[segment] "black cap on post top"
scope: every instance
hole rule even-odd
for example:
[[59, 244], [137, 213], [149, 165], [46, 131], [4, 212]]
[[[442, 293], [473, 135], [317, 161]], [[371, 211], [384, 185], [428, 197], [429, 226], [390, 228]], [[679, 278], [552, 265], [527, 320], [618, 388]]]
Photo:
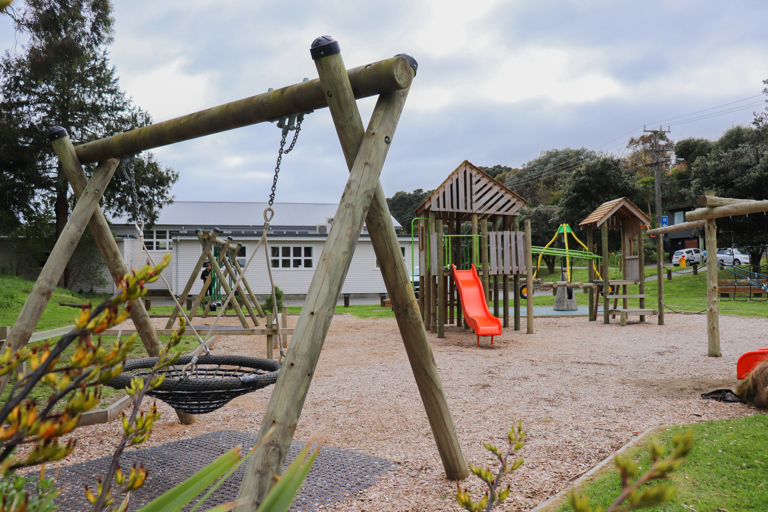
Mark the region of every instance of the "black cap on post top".
[[323, 57], [338, 53], [340, 52], [340, 47], [338, 42], [330, 36], [326, 35], [316, 38], [313, 42], [310, 49], [311, 56], [313, 60], [316, 60]]
[[398, 54], [394, 57], [404, 57], [408, 62], [414, 71], [414, 76], [417, 74], [418, 64], [416, 60], [411, 56], [407, 54], [403, 53], [399, 54]]
[[52, 141], [68, 136], [67, 130], [62, 127], [58, 126], [54, 126], [49, 130], [48, 135], [49, 140]]

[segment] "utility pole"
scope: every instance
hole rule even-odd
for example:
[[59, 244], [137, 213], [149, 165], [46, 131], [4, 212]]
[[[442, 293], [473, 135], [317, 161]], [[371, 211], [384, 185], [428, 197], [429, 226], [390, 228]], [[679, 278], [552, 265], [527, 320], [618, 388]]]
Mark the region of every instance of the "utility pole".
[[[660, 134], [669, 133], [669, 129], [665, 130], [660, 126], [658, 130], [646, 130], [644, 126], [644, 133], [653, 133], [653, 146], [652, 151], [654, 155], [654, 160], [653, 164], [654, 168], [655, 184], [655, 210], [656, 216], [655, 227], [661, 227], [662, 215], [661, 172], [661, 161], [660, 154], [665, 151], [669, 150], [669, 147], [661, 148], [659, 144]], [[664, 255], [663, 244], [663, 235], [659, 234], [656, 237], [657, 263], [657, 284], [658, 306], [658, 325], [664, 325], [663, 283], [663, 259]]]

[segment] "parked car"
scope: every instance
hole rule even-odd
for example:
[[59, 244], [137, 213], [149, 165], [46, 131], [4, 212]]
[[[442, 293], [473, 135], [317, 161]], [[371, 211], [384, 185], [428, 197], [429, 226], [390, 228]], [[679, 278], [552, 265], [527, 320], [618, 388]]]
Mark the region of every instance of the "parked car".
[[700, 249], [696, 248], [690, 248], [678, 250], [674, 253], [672, 258], [672, 262], [674, 266], [680, 266], [680, 259], [684, 254], [687, 267], [695, 264], [700, 265], [706, 261], [706, 260]]
[[731, 265], [737, 266], [740, 265], [748, 265], [750, 262], [750, 255], [743, 253], [737, 249], [732, 249], [717, 249], [717, 258], [718, 266], [723, 267]]

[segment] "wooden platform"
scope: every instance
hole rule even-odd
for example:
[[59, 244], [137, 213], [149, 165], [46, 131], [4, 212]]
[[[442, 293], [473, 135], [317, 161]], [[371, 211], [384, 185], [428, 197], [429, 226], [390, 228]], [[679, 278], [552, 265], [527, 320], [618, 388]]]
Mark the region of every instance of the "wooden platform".
[[609, 314], [613, 315], [620, 314], [620, 324], [625, 327], [627, 323], [627, 317], [630, 315], [637, 316], [654, 315], [658, 315], [658, 310], [652, 309], [629, 308], [627, 309], [615, 308], [617, 309], [610, 309]]

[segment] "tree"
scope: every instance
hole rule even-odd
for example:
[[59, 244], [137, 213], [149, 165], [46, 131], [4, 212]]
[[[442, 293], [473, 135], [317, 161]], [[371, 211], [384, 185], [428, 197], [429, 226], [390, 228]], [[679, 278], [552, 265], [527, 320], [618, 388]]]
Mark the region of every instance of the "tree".
[[[741, 127], [739, 131], [729, 130], [723, 135], [727, 137], [722, 147], [731, 147], [736, 135], [743, 141], [750, 141], [731, 149], [713, 151], [709, 155], [697, 158], [692, 171], [691, 201], [708, 191], [713, 191], [716, 196], [744, 199], [764, 200], [768, 195], [768, 141], [757, 142], [760, 138], [759, 129]], [[768, 219], [765, 215], [736, 216], [718, 221], [719, 231], [723, 233], [722, 244], [733, 245], [749, 250], [751, 262], [758, 266], [765, 249], [764, 245], [768, 239]], [[722, 138], [715, 144], [720, 147]]]
[[415, 210], [433, 191], [425, 191], [421, 189], [417, 189], [410, 193], [402, 191], [397, 192], [391, 198], [387, 198], [387, 204], [391, 213], [401, 225], [405, 233], [411, 234], [411, 223], [415, 215]]
[[[0, 196], [0, 229], [5, 231], [23, 222], [32, 209], [52, 208], [55, 219], [55, 235], [60, 235], [66, 223], [71, 205], [67, 182], [47, 137], [48, 130], [55, 125], [64, 126], [74, 143], [82, 143], [151, 124], [150, 115], [135, 106], [120, 88], [115, 70], [109, 63], [107, 50], [112, 41], [113, 27], [110, 2], [106, 0], [27, 0], [19, 12], [10, 13], [17, 30], [30, 38], [20, 51], [6, 52], [0, 63], [0, 162], [3, 180]], [[102, 201], [103, 208], [114, 215], [126, 216], [134, 220], [140, 215], [148, 225], [153, 224], [163, 206], [171, 202], [170, 189], [179, 176], [173, 170], [161, 167], [150, 154], [136, 156], [130, 166], [135, 173], [138, 202], [134, 201], [127, 164], [117, 171]], [[67, 285], [67, 271], [61, 284]]]
[[591, 213], [604, 202], [621, 197], [626, 197], [632, 201], [637, 201], [639, 192], [635, 177], [618, 158], [611, 156], [604, 156], [589, 162], [576, 170], [569, 176], [564, 188], [560, 204], [559, 217], [560, 222], [570, 224], [574, 229]]
[[697, 158], [708, 155], [713, 150], [714, 146], [712, 142], [706, 139], [693, 137], [681, 140], [674, 145], [674, 152], [677, 159], [682, 159], [687, 166], [691, 169]]
[[[560, 224], [558, 217], [559, 213], [559, 207], [552, 205], [528, 206], [522, 209], [520, 213], [520, 224], [522, 225], [527, 218], [531, 221], [531, 237], [532, 245], [537, 246], [545, 246], [552, 238], [556, 232]], [[552, 274], [555, 270], [556, 256], [544, 255], [543, 260], [547, 266], [548, 274]]]
[[[651, 215], [651, 206], [655, 201], [655, 172], [654, 163], [656, 157], [653, 150], [656, 143], [664, 150], [659, 155], [660, 161], [667, 164], [671, 158], [671, 142], [667, 137], [666, 133], [661, 132], [658, 137], [658, 143], [652, 133], [645, 133], [637, 137], [631, 137], [626, 147], [628, 153], [621, 159], [626, 170], [635, 176], [635, 180], [638, 187], [638, 205], [641, 201], [647, 209], [649, 217]], [[662, 172], [662, 182], [664, 176]]]
[[489, 167], [479, 166], [479, 168], [501, 183], [503, 184], [509, 179], [514, 176], [518, 173], [520, 169], [501, 165], [494, 165], [493, 167]]
[[563, 187], [568, 176], [573, 170], [598, 157], [596, 152], [585, 148], [574, 149], [565, 148], [543, 151], [540, 156], [526, 163], [516, 172], [507, 177], [504, 184], [527, 200], [531, 205], [546, 204], [555, 204], [559, 202]]

